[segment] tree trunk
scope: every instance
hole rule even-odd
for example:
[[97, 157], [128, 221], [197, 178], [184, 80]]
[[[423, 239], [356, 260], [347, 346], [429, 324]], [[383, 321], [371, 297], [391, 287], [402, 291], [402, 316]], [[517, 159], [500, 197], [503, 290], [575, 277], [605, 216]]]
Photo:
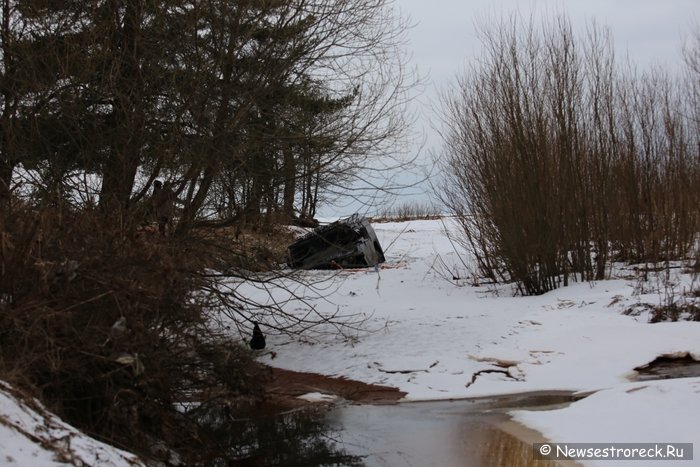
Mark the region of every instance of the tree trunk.
[[122, 215], [129, 211], [130, 198], [139, 164], [144, 131], [144, 112], [143, 79], [140, 68], [141, 56], [141, 26], [143, 11], [142, 0], [128, 0], [121, 29], [115, 36], [116, 60], [118, 64], [114, 78], [112, 123], [114, 130], [110, 156], [104, 168], [100, 200], [100, 206], [107, 212], [113, 213], [117, 209]]
[[[3, 154], [3, 158], [0, 161], [0, 205], [4, 205], [10, 200], [11, 194], [11, 182], [14, 165], [10, 160], [9, 162]], [[4, 152], [7, 148], [3, 145], [2, 151]]]
[[284, 216], [291, 220], [294, 218], [294, 205], [296, 189], [296, 168], [294, 155], [290, 147], [284, 150], [283, 173], [284, 178], [283, 201], [282, 211]]
[[[2, 131], [0, 153], [0, 202], [3, 205], [10, 200], [11, 194], [11, 183], [12, 173], [16, 163], [12, 159], [12, 153], [13, 149], [10, 143], [14, 135], [12, 121], [14, 112], [13, 108], [14, 104], [17, 100], [15, 95], [7, 85], [3, 83], [1, 90], [3, 101], [2, 115], [0, 122], [0, 131]], [[2, 4], [2, 29], [0, 39], [2, 40], [3, 64], [4, 69], [3, 74], [6, 82], [10, 82], [9, 75], [14, 75], [14, 67], [12, 61], [13, 55], [9, 50], [11, 47], [11, 41], [10, 20], [11, 10], [9, 0], [4, 0]]]
[[204, 203], [216, 173], [216, 172], [211, 164], [204, 169], [202, 178], [199, 183], [199, 187], [191, 202], [187, 203], [185, 206], [179, 221], [175, 230], [175, 236], [182, 237], [186, 236], [190, 231], [195, 222], [196, 214]]

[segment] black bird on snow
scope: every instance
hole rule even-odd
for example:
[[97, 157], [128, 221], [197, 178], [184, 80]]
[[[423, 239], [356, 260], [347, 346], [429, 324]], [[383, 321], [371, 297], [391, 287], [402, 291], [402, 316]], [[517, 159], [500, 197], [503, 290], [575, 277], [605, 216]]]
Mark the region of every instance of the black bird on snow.
[[254, 326], [252, 338], [249, 343], [250, 347], [254, 350], [259, 350], [264, 349], [266, 344], [264, 335], [261, 330], [257, 322], [253, 321]]

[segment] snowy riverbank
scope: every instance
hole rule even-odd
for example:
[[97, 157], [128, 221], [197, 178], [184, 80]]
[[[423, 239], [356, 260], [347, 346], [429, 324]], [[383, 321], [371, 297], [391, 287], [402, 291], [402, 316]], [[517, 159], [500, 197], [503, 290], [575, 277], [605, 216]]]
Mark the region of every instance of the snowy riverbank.
[[[369, 332], [355, 332], [349, 339], [320, 335], [311, 343], [301, 343], [282, 336], [268, 336], [268, 348], [275, 351], [260, 357], [266, 364], [292, 370], [314, 372], [396, 387], [407, 393], [405, 400], [437, 400], [547, 390], [592, 391], [596, 393], [564, 409], [553, 411], [514, 411], [514, 419], [538, 430], [554, 442], [673, 442], [700, 443], [696, 417], [700, 407], [700, 378], [636, 383], [630, 382], [635, 368], [653, 361], [657, 356], [687, 353], [700, 360], [700, 322], [648, 323], [648, 311], [632, 317], [622, 312], [638, 303], [660, 304], [669, 290], [653, 277], [646, 283], [639, 282], [632, 269], [620, 271], [620, 279], [590, 283], [577, 283], [537, 297], [515, 297], [509, 287], [473, 286], [440, 221], [374, 224], [389, 263], [379, 270], [343, 271], [335, 279], [332, 296], [310, 302], [320, 311], [365, 315]], [[674, 289], [677, 299], [692, 278], [682, 275]], [[318, 281], [333, 272], [311, 272]], [[310, 296], [308, 290], [296, 289], [297, 295]], [[300, 303], [297, 312], [308, 311]]]
[[[406, 393], [405, 401], [454, 399], [535, 391], [592, 391], [590, 395], [560, 410], [511, 410], [513, 419], [542, 433], [547, 440], [564, 443], [700, 443], [697, 418], [700, 407], [700, 378], [633, 382], [634, 370], [659, 356], [688, 354], [700, 360], [700, 322], [648, 323], [648, 311], [633, 317], [622, 312], [640, 303], [660, 304], [671, 289], [678, 299], [692, 277], [681, 276], [673, 289], [665, 288], [656, 278], [645, 284], [636, 279], [633, 269], [621, 271], [618, 279], [594, 283], [577, 283], [538, 297], [514, 297], [510, 287], [475, 286], [443, 230], [442, 221], [374, 224], [389, 262], [378, 270], [307, 272], [326, 291], [315, 299], [313, 292], [298, 284], [289, 284], [305, 302], [287, 302], [287, 311], [306, 314], [311, 303], [322, 313], [338, 313], [366, 319], [362, 330], [349, 331], [344, 339], [332, 333], [319, 333], [302, 342], [268, 332], [266, 349], [259, 358], [268, 365], [289, 370], [349, 378], [363, 382], [395, 387]], [[84, 436], [51, 415], [30, 409], [7, 388], [0, 392], [2, 465], [64, 466], [64, 461], [116, 466], [139, 465], [137, 458]], [[239, 292], [263, 301], [271, 299], [264, 290], [241, 283]], [[273, 297], [289, 297], [289, 292], [271, 290]], [[322, 394], [314, 394], [315, 400], [327, 398]], [[597, 465], [593, 460], [584, 465]]]

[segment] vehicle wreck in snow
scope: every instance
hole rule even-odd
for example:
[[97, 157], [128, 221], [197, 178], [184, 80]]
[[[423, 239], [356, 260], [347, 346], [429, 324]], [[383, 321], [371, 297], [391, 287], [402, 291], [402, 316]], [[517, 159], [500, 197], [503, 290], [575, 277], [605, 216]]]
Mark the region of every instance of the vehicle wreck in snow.
[[300, 269], [331, 269], [371, 267], [385, 261], [384, 254], [375, 232], [366, 218], [355, 214], [349, 217], [318, 228], [300, 238], [288, 247], [289, 258], [288, 265], [293, 268]]

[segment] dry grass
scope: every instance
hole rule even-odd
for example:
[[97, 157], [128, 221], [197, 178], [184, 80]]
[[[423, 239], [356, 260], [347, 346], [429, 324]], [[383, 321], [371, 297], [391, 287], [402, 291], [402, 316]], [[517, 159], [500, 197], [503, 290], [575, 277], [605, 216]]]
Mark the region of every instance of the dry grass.
[[401, 222], [413, 220], [430, 220], [442, 217], [442, 213], [440, 209], [433, 204], [426, 202], [404, 202], [404, 203], [380, 210], [377, 214], [371, 217], [369, 221], [378, 223], [385, 222]]
[[192, 236], [199, 243], [209, 245], [213, 252], [219, 252], [218, 259], [212, 257], [208, 267], [224, 271], [234, 269], [241, 269], [259, 272], [273, 270], [286, 263], [288, 256], [287, 248], [295, 239], [294, 233], [284, 225], [278, 225], [264, 231], [248, 228], [237, 228], [231, 227], [211, 229], [209, 228], [197, 229], [193, 231]]

